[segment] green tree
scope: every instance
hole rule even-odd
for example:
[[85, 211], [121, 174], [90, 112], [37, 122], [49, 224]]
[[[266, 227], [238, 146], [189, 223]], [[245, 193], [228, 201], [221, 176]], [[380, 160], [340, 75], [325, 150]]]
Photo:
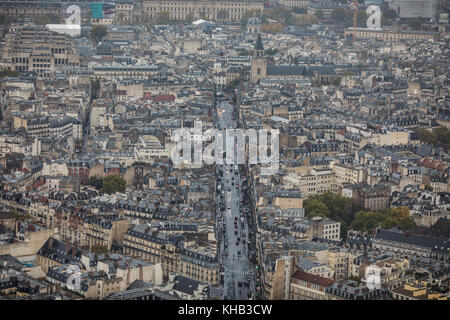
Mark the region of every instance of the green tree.
[[11, 17], [9, 15], [1, 14], [0, 15], [0, 25], [4, 26], [5, 27], [9, 27], [9, 26], [11, 22]]
[[91, 177], [90, 177], [88, 181], [88, 185], [95, 187], [95, 189], [99, 190], [102, 189], [103, 183], [103, 179], [93, 176]]
[[168, 11], [164, 11], [160, 13], [157, 19], [157, 23], [162, 25], [165, 24], [169, 24], [171, 21], [170, 17], [170, 13]]
[[192, 23], [195, 19], [195, 17], [192, 13], [188, 13], [190, 14], [186, 15], [185, 21], [188, 23]]
[[8, 69], [4, 69], [0, 71], [0, 78], [7, 77], [17, 77], [19, 74], [19, 72], [10, 70]]
[[126, 181], [119, 175], [108, 175], [103, 178], [103, 184], [101, 190], [102, 192], [110, 194], [113, 194], [117, 192], [121, 192], [121, 193], [125, 192], [126, 186]]
[[347, 22], [348, 16], [347, 11], [345, 8], [339, 7], [335, 9], [334, 9], [331, 14], [332, 19], [336, 21], [336, 22], [340, 22], [344, 23]]
[[90, 25], [91, 24], [92, 12], [90, 9], [88, 12], [88, 14], [86, 18], [86, 24]]
[[[364, 10], [358, 10], [357, 17], [357, 27], [362, 28], [367, 28], [367, 17], [368, 19], [367, 12]], [[353, 21], [352, 24], [353, 26]]]
[[223, 23], [226, 19], [228, 19], [229, 14], [227, 10], [223, 9], [222, 9], [218, 12], [217, 17], [217, 19], [222, 20]]
[[431, 131], [421, 128], [416, 131], [419, 136], [420, 141], [424, 143], [439, 147], [443, 147], [445, 151], [446, 151], [450, 149], [450, 130], [449, 130], [445, 127], [440, 127]]
[[350, 228], [354, 230], [358, 230], [364, 232], [368, 232], [372, 233], [383, 221], [383, 217], [382, 217], [381, 213], [377, 212], [366, 211], [360, 210], [362, 211], [358, 211], [355, 215], [355, 218], [352, 223], [351, 222]]
[[98, 43], [99, 42], [103, 39], [103, 37], [107, 35], [107, 31], [106, 26], [102, 25], [94, 25], [91, 30], [91, 39], [94, 41]]
[[322, 10], [321, 11], [320, 9], [316, 11], [314, 15], [320, 20], [324, 18], [324, 14]]
[[[285, 8], [275, 8], [264, 13], [264, 16], [268, 19], [273, 19], [279, 21], [284, 26], [289, 26], [294, 24], [294, 21], [293, 16], [291, 11]], [[262, 23], [264, 23], [263, 20]]]
[[330, 212], [328, 208], [324, 203], [319, 201], [315, 199], [308, 199], [304, 201], [304, 203], [305, 215], [308, 217], [312, 217], [316, 216], [327, 217], [329, 216]]
[[393, 9], [387, 9], [382, 11], [382, 17], [386, 19], [395, 19], [397, 18], [397, 14], [395, 10]]
[[104, 254], [108, 253], [108, 249], [107, 246], [101, 245], [92, 245], [90, 249], [91, 252], [95, 254]]

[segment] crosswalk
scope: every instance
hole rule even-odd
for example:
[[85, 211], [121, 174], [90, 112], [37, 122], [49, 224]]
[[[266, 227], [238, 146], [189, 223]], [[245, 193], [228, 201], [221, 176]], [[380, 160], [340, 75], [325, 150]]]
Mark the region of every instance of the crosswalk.
[[234, 261], [240, 261], [245, 262], [248, 260], [244, 257], [238, 256], [232, 256], [228, 258]]
[[245, 270], [229, 269], [225, 269], [226, 272], [234, 273], [236, 274], [247, 275], [251, 275], [252, 273], [251, 271]]

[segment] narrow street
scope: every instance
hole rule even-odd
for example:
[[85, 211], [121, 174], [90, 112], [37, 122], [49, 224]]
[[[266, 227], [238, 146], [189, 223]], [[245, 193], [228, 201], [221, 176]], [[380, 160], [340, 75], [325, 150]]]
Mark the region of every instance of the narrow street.
[[[220, 239], [220, 249], [219, 253], [223, 276], [222, 280], [223, 294], [222, 299], [245, 300], [254, 298], [255, 289], [254, 284], [254, 266], [249, 260], [249, 231], [246, 214], [249, 212], [243, 209], [246, 205], [246, 199], [242, 197], [242, 189], [245, 177], [242, 174], [242, 168], [243, 164], [237, 166], [236, 151], [233, 159], [227, 158], [232, 156], [227, 154], [223, 165], [216, 165], [218, 179], [219, 201], [217, 216]], [[224, 138], [224, 150], [226, 150], [225, 137], [225, 129], [237, 129], [237, 120], [234, 115], [234, 106], [231, 101], [226, 101], [222, 100], [217, 103], [217, 121], [216, 128], [222, 130]]]

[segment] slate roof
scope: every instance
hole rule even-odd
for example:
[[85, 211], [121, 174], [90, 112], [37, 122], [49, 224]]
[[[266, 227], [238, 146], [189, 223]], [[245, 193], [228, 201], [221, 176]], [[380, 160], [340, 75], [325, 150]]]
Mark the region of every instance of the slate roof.
[[326, 287], [333, 283], [333, 280], [329, 279], [316, 275], [311, 274], [300, 270], [299, 270], [294, 273], [292, 277], [296, 279], [300, 280], [319, 285], [319, 286]]
[[450, 242], [445, 240], [438, 239], [424, 236], [415, 235], [402, 233], [379, 229], [375, 237], [377, 239], [389, 241], [393, 242], [404, 243], [412, 245], [424, 247], [437, 252], [450, 254]]
[[197, 290], [198, 286], [203, 283], [202, 282], [186, 277], [179, 275], [177, 275], [174, 279], [175, 284], [173, 287], [174, 290], [185, 293], [191, 295], [193, 295], [195, 290]]
[[255, 46], [255, 50], [263, 51], [264, 49], [262, 42], [261, 36], [259, 33], [258, 36]]

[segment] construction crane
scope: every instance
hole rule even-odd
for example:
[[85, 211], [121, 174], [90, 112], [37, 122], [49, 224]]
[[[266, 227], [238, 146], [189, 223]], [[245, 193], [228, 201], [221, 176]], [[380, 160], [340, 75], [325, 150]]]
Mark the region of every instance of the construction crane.
[[357, 20], [358, 8], [358, 4], [357, 0], [355, 0], [353, 3], [353, 5], [355, 9], [354, 13], [353, 30], [353, 42], [357, 41], [356, 40], [356, 34]]

